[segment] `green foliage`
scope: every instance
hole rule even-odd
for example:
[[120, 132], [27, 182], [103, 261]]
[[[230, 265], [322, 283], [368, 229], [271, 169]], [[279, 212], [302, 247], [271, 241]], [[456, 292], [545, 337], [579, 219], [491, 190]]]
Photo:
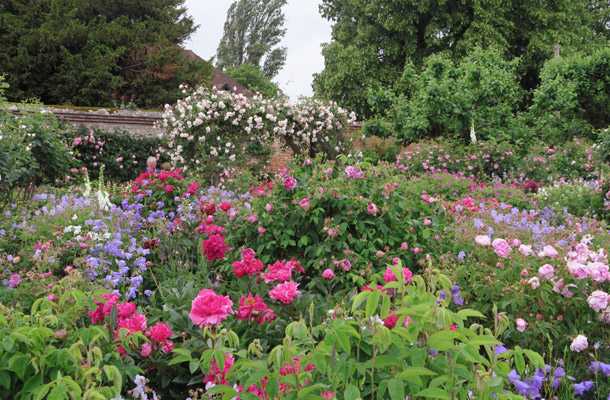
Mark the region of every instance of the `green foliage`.
[[91, 178], [98, 179], [100, 167], [105, 166], [104, 175], [110, 181], [124, 182], [134, 179], [140, 171], [146, 169], [146, 162], [149, 157], [159, 157], [158, 165], [168, 160], [159, 153], [163, 143], [163, 139], [152, 136], [138, 136], [126, 131], [107, 131], [98, 129], [93, 130], [81, 129], [69, 132], [68, 142], [71, 146], [75, 156], [81, 167], [86, 167]]
[[33, 189], [33, 185], [56, 183], [64, 180], [68, 174], [70, 167], [75, 166], [75, 161], [65, 141], [69, 129], [60, 123], [53, 115], [38, 112], [15, 115], [9, 112], [0, 110], [0, 204], [11, 200], [18, 189], [28, 191]]
[[277, 85], [268, 78], [258, 66], [247, 64], [243, 64], [236, 67], [228, 67], [225, 72], [232, 78], [239, 83], [254, 92], [258, 92], [267, 98], [273, 98], [278, 96], [281, 92]]
[[6, 73], [13, 90], [10, 95], [11, 101], [35, 97], [48, 104], [68, 103], [89, 106], [96, 105], [105, 106], [126, 99], [142, 106], [155, 106], [174, 101], [179, 95], [178, 84], [183, 83], [199, 83], [206, 78], [204, 71], [208, 67], [185, 57], [179, 45], [195, 30], [193, 20], [185, 14], [184, 0], [120, 1], [71, 0], [67, 1], [45, 0], [34, 3], [26, 0], [11, 0], [0, 5], [0, 18], [3, 28], [0, 32], [0, 42], [4, 44], [0, 58], [0, 71]]
[[0, 354], [0, 399], [106, 399], [121, 395], [124, 370], [121, 366], [120, 357], [114, 349], [112, 337], [104, 327], [88, 326], [83, 317], [93, 304], [92, 300], [84, 292], [67, 287], [56, 303], [40, 297], [26, 314], [6, 307], [0, 304], [0, 332], [2, 339]]
[[459, 59], [477, 47], [495, 47], [511, 59], [520, 58], [519, 80], [528, 91], [537, 85], [541, 65], [552, 55], [554, 44], [559, 43], [568, 51], [606, 45], [608, 38], [607, 22], [610, 8], [606, 2], [581, 0], [542, 1], [538, 2], [504, 1], [435, 1], [423, 3], [415, 0], [381, 0], [373, 2], [366, 0], [324, 0], [320, 8], [323, 16], [333, 23], [332, 41], [324, 47], [325, 68], [315, 79], [316, 94], [348, 107], [366, 118], [373, 113], [366, 103], [367, 87], [393, 87], [407, 64], [412, 63], [419, 68], [431, 54], [446, 53], [453, 59]]
[[578, 136], [591, 137], [593, 130], [607, 128], [610, 124], [610, 49], [606, 49], [595, 51], [588, 55], [576, 54], [566, 57], [554, 58], [546, 63], [541, 73], [541, 83], [534, 93], [532, 104], [529, 111], [529, 117], [537, 135], [549, 142], [562, 142]]
[[284, 27], [285, 19], [282, 9], [286, 4], [288, 0], [235, 0], [228, 9], [224, 29], [224, 33], [217, 51], [217, 63], [220, 68], [238, 67], [244, 64], [249, 64], [260, 68], [264, 75], [269, 79], [273, 78], [281, 70], [285, 63], [287, 52], [286, 47], [277, 47], [287, 31]]
[[[521, 97], [521, 93], [515, 72], [517, 63], [505, 61], [498, 51], [476, 49], [459, 63], [454, 63], [446, 56], [436, 55], [426, 59], [422, 72], [404, 79], [411, 79], [413, 87], [411, 93], [407, 94], [397, 101], [396, 107], [391, 116], [394, 122], [397, 136], [404, 141], [411, 142], [431, 137], [444, 136], [455, 137], [465, 142], [471, 141], [470, 133], [473, 128], [478, 139], [516, 140], [514, 129], [515, 122], [513, 116]], [[411, 74], [413, 69], [409, 66], [405, 70], [405, 75]]]

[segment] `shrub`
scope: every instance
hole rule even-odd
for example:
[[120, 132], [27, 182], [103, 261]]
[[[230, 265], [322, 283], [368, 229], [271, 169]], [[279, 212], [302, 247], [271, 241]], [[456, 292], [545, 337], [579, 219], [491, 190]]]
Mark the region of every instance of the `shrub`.
[[107, 131], [96, 129], [80, 129], [72, 132], [68, 140], [80, 165], [87, 168], [91, 177], [95, 179], [99, 177], [100, 166], [105, 165], [104, 173], [106, 178], [111, 181], [124, 182], [134, 179], [140, 170], [145, 168], [148, 157], [157, 157], [161, 163], [169, 159], [160, 153], [163, 141], [159, 138], [150, 136], [137, 136], [125, 131]]
[[75, 165], [75, 161], [64, 139], [69, 128], [62, 125], [53, 115], [40, 113], [29, 113], [22, 115], [14, 115], [8, 112], [0, 111], [0, 203], [6, 202], [12, 199], [16, 190], [31, 190], [34, 185], [57, 183], [66, 179], [71, 166]]
[[498, 51], [477, 49], [457, 64], [445, 55], [433, 55], [427, 59], [423, 70], [418, 73], [412, 66], [406, 65], [404, 80], [413, 80], [413, 87], [409, 93], [398, 100], [391, 114], [398, 137], [407, 143], [440, 136], [456, 138], [462, 142], [471, 142], [470, 133], [472, 127], [479, 139], [489, 139], [518, 141], [518, 124], [514, 116], [522, 96], [516, 73], [516, 61], [507, 62]]
[[566, 57], [559, 57], [549, 60], [542, 69], [540, 86], [535, 90], [529, 113], [530, 122], [535, 129], [538, 136], [550, 142], [562, 142], [577, 136], [591, 137], [593, 129], [602, 129], [610, 126], [610, 49], [606, 48], [594, 52], [588, 55], [576, 54]]

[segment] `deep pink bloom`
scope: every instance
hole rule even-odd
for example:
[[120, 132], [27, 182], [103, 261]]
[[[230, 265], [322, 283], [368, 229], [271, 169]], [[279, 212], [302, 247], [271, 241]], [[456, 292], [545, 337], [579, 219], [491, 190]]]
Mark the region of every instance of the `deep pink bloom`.
[[160, 343], [167, 341], [171, 337], [173, 333], [171, 328], [166, 323], [158, 322], [149, 329], [148, 333], [148, 337], [155, 342]]
[[141, 348], [140, 353], [140, 355], [144, 358], [145, 358], [149, 357], [152, 352], [152, 345], [149, 343], [144, 343]]
[[122, 303], [117, 305], [117, 314], [119, 318], [120, 319], [124, 319], [129, 317], [135, 313], [136, 311], [136, 304], [128, 302], [126, 303]]
[[226, 213], [228, 211], [232, 208], [232, 207], [231, 203], [227, 201], [223, 201], [222, 203], [221, 201], [220, 208], [221, 210]]
[[233, 356], [229, 353], [225, 353], [224, 362], [224, 367], [221, 372], [215, 360], [213, 359], [210, 364], [210, 369], [207, 375], [204, 376], [203, 381], [204, 384], [210, 383], [223, 385], [227, 384], [226, 376], [232, 367], [235, 361]]
[[[394, 281], [398, 280], [397, 279], [391, 267], [387, 267], [385, 271], [383, 276], [386, 283]], [[412, 279], [413, 275], [409, 268], [405, 267], [402, 270], [402, 272], [403, 278], [406, 283], [410, 283]]]
[[274, 311], [266, 305], [263, 299], [259, 295], [253, 296], [251, 293], [246, 296], [241, 296], [239, 303], [239, 308], [236, 314], [236, 318], [240, 320], [249, 320], [257, 322], [259, 324], [272, 321], [276, 318]]
[[204, 326], [218, 325], [228, 317], [232, 312], [232, 300], [227, 296], [223, 296], [216, 294], [213, 290], [207, 289], [202, 289], [192, 303], [191, 311], [189, 315], [190, 318], [195, 325]]
[[399, 318], [398, 317], [396, 314], [393, 313], [389, 315], [382, 321], [387, 328], [392, 329], [395, 327]]
[[264, 281], [267, 283], [278, 281], [281, 282], [288, 281], [292, 279], [292, 271], [294, 270], [298, 272], [304, 272], [303, 268], [298, 261], [294, 260], [287, 261], [281, 260], [283, 261], [278, 261], [268, 266], [267, 272], [263, 274]]
[[269, 295], [271, 298], [281, 302], [285, 304], [291, 304], [296, 298], [300, 293], [298, 289], [298, 284], [292, 281], [279, 284], [276, 287], [269, 291]]
[[310, 202], [308, 197], [305, 197], [299, 201], [299, 206], [306, 211], [310, 208]]
[[288, 177], [285, 177], [283, 182], [285, 190], [291, 191], [295, 189], [297, 185], [297, 181], [294, 177], [290, 176], [286, 176]]
[[202, 246], [203, 252], [206, 257], [208, 261], [220, 260], [224, 259], [225, 255], [229, 248], [225, 242], [224, 237], [219, 234], [214, 234], [207, 239], [202, 242]]
[[324, 391], [321, 393], [321, 397], [325, 400], [332, 400], [336, 398], [335, 393], [336, 392], [330, 391]]
[[138, 332], [145, 332], [147, 325], [147, 321], [145, 315], [138, 313], [136, 313], [125, 319], [120, 319], [118, 322], [118, 329], [126, 329], [130, 334]]
[[200, 187], [198, 183], [197, 182], [193, 182], [188, 185], [186, 190], [186, 194], [191, 195], [195, 194], [199, 188]]
[[256, 258], [255, 251], [249, 248], [242, 250], [242, 259], [233, 263], [233, 271], [236, 277], [240, 278], [247, 275], [251, 276], [255, 275], [259, 273], [264, 269], [264, 265], [262, 261]]
[[174, 186], [169, 184], [165, 184], [167, 185], [164, 185], [164, 191], [169, 194], [170, 193], [172, 193], [174, 189]]

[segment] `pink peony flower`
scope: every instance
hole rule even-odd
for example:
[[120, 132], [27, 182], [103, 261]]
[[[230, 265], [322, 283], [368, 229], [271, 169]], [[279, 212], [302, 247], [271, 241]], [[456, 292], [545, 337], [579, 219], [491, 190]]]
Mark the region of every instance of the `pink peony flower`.
[[588, 347], [588, 341], [586, 336], [582, 335], [577, 335], [573, 340], [570, 346], [570, 350], [576, 352], [580, 352], [584, 350]]
[[136, 312], [136, 304], [128, 302], [126, 303], [122, 303], [117, 305], [117, 313], [119, 318], [122, 319], [128, 318]]
[[291, 191], [295, 189], [297, 185], [297, 181], [294, 177], [290, 176], [288, 176], [284, 178], [283, 184], [285, 189], [289, 191]]
[[249, 222], [252, 223], [256, 223], [258, 220], [258, 218], [256, 214], [251, 214], [245, 219]]
[[208, 261], [220, 260], [224, 259], [225, 255], [229, 248], [225, 242], [224, 237], [219, 234], [214, 234], [207, 239], [202, 242], [202, 246], [203, 252], [206, 257]]
[[158, 322], [150, 328], [148, 332], [148, 337], [155, 342], [160, 343], [167, 341], [171, 337], [173, 333], [171, 328], [166, 323]]
[[196, 193], [200, 186], [199, 185], [197, 182], [192, 182], [187, 186], [186, 193], [188, 195], [192, 195]]
[[553, 246], [549, 245], [545, 245], [543, 248], [543, 250], [537, 255], [540, 257], [547, 257], [554, 258], [558, 256], [558, 252], [557, 251]]
[[301, 199], [298, 204], [303, 210], [307, 211], [310, 207], [310, 201], [308, 197], [304, 197], [306, 198]]
[[201, 327], [204, 326], [218, 325], [228, 317], [232, 312], [232, 300], [227, 296], [223, 296], [216, 294], [213, 290], [207, 289], [202, 289], [197, 296], [192, 302], [192, 306], [189, 316], [193, 323]]
[[[387, 267], [385, 271], [383, 276], [384, 280], [386, 283], [394, 281], [397, 281], [397, 278], [393, 272], [391, 267]], [[403, 267], [402, 272], [403, 278], [405, 283], [410, 283], [413, 275], [409, 268]]]
[[304, 272], [302, 266], [295, 259], [290, 261], [278, 261], [268, 266], [267, 272], [263, 274], [263, 278], [266, 283], [277, 281], [282, 282], [288, 281], [292, 279], [292, 271], [295, 270], [298, 272]]
[[330, 280], [334, 279], [335, 275], [333, 271], [333, 270], [326, 268], [322, 273], [322, 277], [326, 280]]
[[358, 167], [352, 166], [347, 166], [345, 169], [345, 173], [348, 178], [353, 179], [360, 179], [364, 178], [364, 173]]
[[164, 184], [164, 191], [169, 194], [170, 193], [172, 193], [174, 189], [174, 186], [170, 184], [166, 184], [165, 186]]
[[533, 250], [531, 245], [527, 245], [521, 244], [518, 249], [521, 254], [525, 256], [529, 256], [533, 254]]
[[220, 209], [224, 212], [226, 213], [227, 212], [232, 208], [232, 204], [230, 202], [226, 201], [222, 201], [220, 205]]
[[141, 348], [140, 353], [140, 355], [144, 358], [145, 358], [149, 357], [152, 352], [152, 345], [149, 343], [144, 343]]
[[261, 272], [264, 268], [263, 262], [256, 258], [256, 255], [253, 249], [247, 248], [241, 252], [242, 260], [236, 261], [232, 264], [234, 273], [237, 278], [240, 278], [244, 276], [253, 276]]
[[511, 240], [511, 246], [514, 247], [518, 248], [522, 244], [520, 240], [515, 238]]
[[491, 244], [491, 240], [489, 236], [487, 235], [478, 235], [475, 237], [475, 241], [478, 245], [483, 246], [488, 246]]
[[608, 306], [610, 302], [610, 296], [606, 292], [599, 290], [595, 290], [597, 291], [592, 292], [590, 296], [588, 297], [587, 301], [590, 307], [594, 310], [599, 312], [605, 310]]
[[527, 328], [528, 324], [525, 320], [521, 318], [517, 318], [515, 321], [516, 325], [516, 329], [520, 332], [524, 332]]
[[239, 301], [239, 307], [235, 317], [239, 320], [248, 320], [256, 322], [261, 325], [267, 322], [273, 321], [276, 317], [274, 311], [266, 305], [263, 299], [259, 295], [253, 296], [251, 293], [246, 296], [242, 296]]
[[493, 240], [492, 245], [493, 248], [495, 253], [500, 257], [504, 258], [508, 258], [509, 257], [512, 250], [511, 246], [509, 244], [505, 239], [498, 238]]
[[291, 304], [296, 298], [300, 293], [298, 290], [298, 284], [292, 281], [290, 281], [283, 283], [279, 284], [268, 292], [271, 298], [281, 302], [285, 304]]
[[145, 332], [147, 327], [147, 321], [144, 315], [139, 313], [135, 313], [128, 318], [118, 320], [118, 329], [126, 329], [130, 334], [140, 332]]
[[538, 275], [543, 279], [549, 279], [553, 278], [554, 274], [554, 267], [549, 264], [545, 264], [539, 268], [538, 271]]
[[367, 212], [369, 215], [376, 216], [379, 211], [378, 207], [373, 202], [369, 202], [367, 208]]

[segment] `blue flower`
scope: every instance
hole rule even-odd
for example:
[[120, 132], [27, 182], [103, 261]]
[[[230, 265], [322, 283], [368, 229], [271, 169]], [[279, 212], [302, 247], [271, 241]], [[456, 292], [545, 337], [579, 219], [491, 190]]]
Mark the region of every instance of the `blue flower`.
[[574, 384], [572, 385], [574, 390], [575, 395], [580, 396], [591, 390], [594, 386], [594, 385], [593, 381], [582, 381], [584, 382]]

